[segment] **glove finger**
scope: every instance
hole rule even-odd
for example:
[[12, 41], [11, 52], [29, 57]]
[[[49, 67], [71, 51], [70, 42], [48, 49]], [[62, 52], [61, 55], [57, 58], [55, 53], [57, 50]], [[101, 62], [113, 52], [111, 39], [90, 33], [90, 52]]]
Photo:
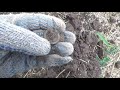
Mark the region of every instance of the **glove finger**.
[[46, 55], [50, 52], [51, 46], [48, 40], [44, 39], [45, 38], [40, 37], [36, 34], [28, 30], [17, 26], [6, 22], [4, 22], [0, 20], [0, 38], [1, 36], [0, 41], [0, 48], [6, 50], [15, 51], [22, 52], [26, 54], [39, 56], [40, 55]]
[[73, 59], [69, 56], [67, 56], [63, 57], [56, 54], [53, 54], [49, 55], [41, 57], [37, 57], [37, 66], [40, 67], [47, 67], [56, 66], [60, 66], [68, 63], [72, 61]]
[[74, 50], [74, 48], [72, 44], [68, 42], [58, 42], [58, 43], [52, 46], [51, 53], [55, 53], [62, 56], [68, 56], [72, 54]]
[[65, 23], [64, 22], [64, 21], [56, 17], [43, 14], [37, 13], [38, 14], [30, 13], [23, 13], [19, 14], [16, 14], [13, 22], [14, 24], [25, 28], [31, 30], [40, 30], [40, 29], [44, 30], [48, 30], [48, 29], [52, 30], [52, 29], [61, 31], [65, 31], [66, 27]]
[[64, 42], [62, 41], [67, 42], [68, 42], [72, 44], [74, 44], [76, 40], [76, 38], [75, 34], [69, 31], [65, 31], [62, 33], [57, 32], [59, 31], [53, 30], [34, 30], [33, 32], [40, 36], [41, 37], [42, 37], [48, 40], [51, 44], [55, 44], [59, 42], [60, 41]]
[[71, 42], [69, 43], [74, 44], [76, 40], [76, 38], [75, 34], [69, 31], [64, 31], [64, 42]]

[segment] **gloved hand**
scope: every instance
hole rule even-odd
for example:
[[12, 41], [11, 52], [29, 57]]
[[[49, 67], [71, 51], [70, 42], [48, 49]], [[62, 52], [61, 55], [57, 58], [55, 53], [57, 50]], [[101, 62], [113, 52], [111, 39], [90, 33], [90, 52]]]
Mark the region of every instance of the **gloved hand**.
[[66, 26], [64, 22], [60, 19], [55, 17], [38, 13], [35, 14], [31, 13], [22, 13], [18, 14], [14, 14], [4, 15], [0, 15], [0, 77], [2, 78], [6, 78], [11, 77], [16, 74], [19, 73], [21, 73], [33, 68], [38, 67], [45, 67], [58, 66], [69, 63], [69, 62], [73, 60], [70, 56], [73, 52], [74, 50], [73, 45], [76, 39], [75, 35], [71, 32], [70, 31], [66, 31]]

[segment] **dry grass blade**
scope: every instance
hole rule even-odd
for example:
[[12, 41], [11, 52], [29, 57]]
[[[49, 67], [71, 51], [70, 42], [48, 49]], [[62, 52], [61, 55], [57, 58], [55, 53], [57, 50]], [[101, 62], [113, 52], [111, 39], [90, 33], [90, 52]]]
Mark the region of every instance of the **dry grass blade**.
[[56, 77], [57, 78], [67, 69], [63, 69]]
[[31, 68], [23, 77], [23, 78], [27, 78], [26, 77], [29, 73], [30, 71], [31, 73]]
[[70, 71], [69, 71], [66, 77], [67, 79], [70, 74]]
[[83, 62], [87, 63], [89, 62], [84, 61], [86, 60], [78, 59]]
[[[112, 74], [114, 69], [115, 63], [115, 62], [113, 62], [112, 71], [111, 69], [111, 74]], [[118, 62], [120, 58], [120, 54], [116, 61], [117, 63], [117, 60]]]

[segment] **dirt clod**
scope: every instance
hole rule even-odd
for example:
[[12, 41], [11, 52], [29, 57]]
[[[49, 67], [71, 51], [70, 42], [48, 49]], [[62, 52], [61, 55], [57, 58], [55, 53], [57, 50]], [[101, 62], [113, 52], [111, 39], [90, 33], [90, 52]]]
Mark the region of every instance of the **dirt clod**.
[[118, 70], [120, 67], [120, 61], [118, 61], [115, 63], [115, 66]]

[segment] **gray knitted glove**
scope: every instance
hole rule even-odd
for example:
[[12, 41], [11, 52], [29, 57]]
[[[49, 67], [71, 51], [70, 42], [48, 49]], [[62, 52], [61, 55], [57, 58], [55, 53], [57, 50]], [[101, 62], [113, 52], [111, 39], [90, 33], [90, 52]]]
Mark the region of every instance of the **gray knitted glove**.
[[69, 63], [69, 62], [73, 60], [69, 55], [71, 55], [72, 54], [74, 50], [73, 45], [76, 39], [75, 35], [71, 32], [67, 31], [65, 31], [66, 27], [65, 23], [60, 19], [55, 17], [42, 14], [24, 13], [20, 13], [22, 14], [14, 14], [4, 15], [0, 15], [0, 77], [2, 78], [11, 77], [16, 74], [19, 73], [21, 73], [33, 68], [38, 67], [45, 67], [58, 66]]

